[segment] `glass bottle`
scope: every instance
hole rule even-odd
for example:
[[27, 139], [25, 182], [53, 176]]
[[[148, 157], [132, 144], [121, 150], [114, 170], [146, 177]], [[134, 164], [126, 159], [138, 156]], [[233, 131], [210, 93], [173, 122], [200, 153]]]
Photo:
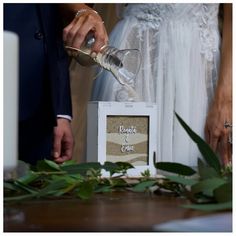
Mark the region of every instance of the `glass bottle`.
[[65, 47], [69, 55], [75, 58], [76, 61], [83, 66], [87, 66], [98, 65], [107, 70], [111, 72], [119, 83], [124, 86], [127, 91], [129, 95], [129, 101], [138, 101], [139, 99], [137, 94], [133, 88], [136, 76], [139, 70], [141, 62], [141, 55], [138, 49], [126, 49], [120, 50], [116, 48], [107, 45], [103, 46], [98, 54], [94, 57], [91, 56], [91, 49], [95, 41], [93, 34], [89, 33], [86, 38], [80, 49], [71, 47], [66, 45]]

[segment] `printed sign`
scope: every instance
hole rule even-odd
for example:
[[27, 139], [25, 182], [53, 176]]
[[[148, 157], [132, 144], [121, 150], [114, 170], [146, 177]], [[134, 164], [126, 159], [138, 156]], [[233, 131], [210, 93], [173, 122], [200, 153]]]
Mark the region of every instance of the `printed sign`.
[[149, 135], [148, 136], [149, 128], [149, 116], [107, 116], [107, 131], [106, 155], [107, 161], [115, 162], [120, 161], [128, 162], [135, 166], [148, 165], [148, 153], [149, 139], [148, 141]]

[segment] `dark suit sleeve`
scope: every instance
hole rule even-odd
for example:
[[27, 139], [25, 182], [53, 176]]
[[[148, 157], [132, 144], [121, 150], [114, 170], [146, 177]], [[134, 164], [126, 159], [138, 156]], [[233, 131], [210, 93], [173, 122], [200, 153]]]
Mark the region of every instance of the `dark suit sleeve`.
[[44, 28], [45, 37], [46, 43], [46, 54], [48, 59], [49, 71], [49, 76], [51, 83], [52, 98], [53, 104], [54, 115], [67, 115], [72, 116], [71, 99], [70, 89], [69, 66], [68, 56], [64, 48], [63, 43], [62, 34], [63, 36], [63, 28], [61, 22], [61, 18], [58, 11], [57, 5], [53, 4], [40, 4], [40, 10], [42, 21]]
[[68, 115], [72, 116], [72, 111], [70, 87], [69, 67], [68, 57], [64, 49], [62, 39], [61, 39], [57, 41], [58, 58], [57, 62], [58, 72], [58, 81], [56, 81], [56, 83], [58, 82], [58, 90], [57, 103], [56, 114], [59, 115]]
[[59, 83], [54, 87], [58, 87], [57, 96], [56, 111], [56, 115], [68, 115], [72, 117], [72, 110], [71, 99], [70, 86], [69, 65], [69, 59], [67, 54], [64, 48], [62, 36], [63, 34], [63, 28], [61, 18], [57, 8], [57, 22], [55, 23], [58, 23], [56, 46], [57, 44], [57, 67], [58, 81], [54, 81], [55, 83]]

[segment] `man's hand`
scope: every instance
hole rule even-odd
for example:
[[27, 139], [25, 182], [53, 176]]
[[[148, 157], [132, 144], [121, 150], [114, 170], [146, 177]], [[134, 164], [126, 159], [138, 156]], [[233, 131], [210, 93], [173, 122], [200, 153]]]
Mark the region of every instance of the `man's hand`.
[[54, 134], [53, 153], [54, 161], [57, 163], [63, 163], [63, 162], [71, 159], [72, 158], [73, 144], [73, 137], [69, 120], [61, 118], [58, 118], [57, 121], [57, 125], [58, 126], [54, 127]]

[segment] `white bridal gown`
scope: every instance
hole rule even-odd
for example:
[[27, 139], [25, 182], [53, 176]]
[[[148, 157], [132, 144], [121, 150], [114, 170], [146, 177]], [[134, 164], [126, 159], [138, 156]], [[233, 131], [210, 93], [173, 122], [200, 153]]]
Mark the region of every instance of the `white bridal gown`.
[[[157, 161], [173, 161], [193, 166], [197, 166], [197, 158], [201, 156], [196, 145], [185, 132], [174, 115], [175, 110], [195, 132], [204, 137], [204, 126], [208, 108], [212, 100], [214, 93], [214, 89], [217, 81], [220, 56], [220, 36], [218, 20], [219, 4], [185, 4], [177, 3], [175, 4], [128, 4], [123, 11], [122, 18], [115, 27], [112, 32], [109, 39], [109, 44], [120, 49], [128, 49], [137, 48], [141, 51], [142, 59], [142, 64], [135, 81], [135, 88], [142, 101], [151, 102], [156, 102], [158, 107], [157, 122], [158, 135], [157, 150]], [[95, 81], [92, 96], [92, 100], [112, 101], [120, 101], [124, 100], [125, 88], [115, 80], [110, 72], [104, 71]]]

